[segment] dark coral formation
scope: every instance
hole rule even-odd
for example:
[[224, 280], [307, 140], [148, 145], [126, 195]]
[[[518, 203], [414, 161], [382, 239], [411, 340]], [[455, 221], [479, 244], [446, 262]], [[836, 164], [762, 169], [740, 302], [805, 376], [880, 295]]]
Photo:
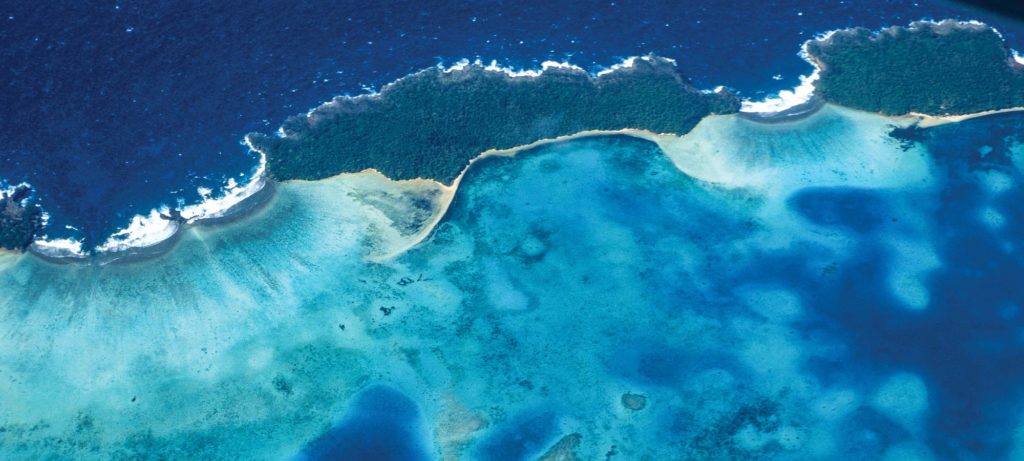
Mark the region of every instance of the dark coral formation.
[[580, 459], [577, 454], [579, 448], [582, 440], [582, 435], [578, 433], [573, 433], [563, 437], [536, 461], [577, 461]]
[[906, 27], [892, 27], [875, 33], [863, 28], [850, 29], [834, 33], [825, 39], [808, 41], [806, 52], [821, 68], [820, 80], [816, 84], [817, 94], [830, 102], [844, 106], [891, 115], [899, 115], [915, 112], [933, 115], [964, 114], [1015, 107], [1024, 105], [1024, 68], [1015, 64], [1001, 36], [993, 28], [977, 23], [944, 21], [939, 23], [918, 22]]
[[445, 71], [435, 67], [413, 74], [385, 87], [379, 94], [354, 97], [339, 97], [308, 114], [289, 118], [282, 127], [283, 137], [249, 134], [248, 142], [268, 156], [268, 172], [276, 179], [315, 179], [373, 168], [393, 179], [430, 178], [448, 184], [458, 176], [471, 159], [490, 149], [508, 149], [544, 139], [591, 130], [644, 129], [661, 133], [685, 134], [709, 113], [732, 113], [739, 109], [739, 99], [727, 92], [700, 92], [678, 73], [671, 61], [651, 56], [634, 60], [633, 65], [594, 77], [576, 68], [549, 67], [538, 77], [514, 77], [476, 65]]
[[32, 243], [42, 228], [42, 209], [36, 204], [26, 203], [31, 190], [26, 186], [20, 186], [14, 189], [12, 193], [0, 192], [0, 249], [23, 251]]
[[622, 395], [621, 400], [622, 405], [626, 408], [633, 411], [638, 411], [644, 409], [647, 403], [647, 397], [640, 394], [626, 393]]
[[782, 423], [779, 413], [780, 404], [774, 401], [762, 399], [741, 407], [734, 413], [725, 415], [712, 425], [705, 428], [690, 441], [687, 447], [688, 459], [699, 460], [724, 459], [772, 459], [781, 448], [777, 443], [770, 443], [758, 450], [753, 450], [741, 446], [737, 443], [736, 436], [741, 430], [750, 429], [760, 433], [772, 433], [779, 429]]

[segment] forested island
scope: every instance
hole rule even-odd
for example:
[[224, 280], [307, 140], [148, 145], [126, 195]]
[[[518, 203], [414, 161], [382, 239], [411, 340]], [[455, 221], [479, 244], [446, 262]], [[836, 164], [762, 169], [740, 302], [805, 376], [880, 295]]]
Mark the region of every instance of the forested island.
[[635, 59], [615, 70], [594, 76], [577, 67], [548, 65], [542, 73], [521, 77], [477, 64], [467, 64], [450, 69], [430, 68], [403, 78], [387, 86], [377, 94], [338, 98], [308, 113], [288, 119], [281, 128], [282, 136], [248, 135], [248, 143], [267, 155], [269, 174], [277, 180], [315, 179], [373, 168], [393, 179], [431, 178], [446, 184], [452, 183], [471, 159], [490, 149], [508, 149], [541, 140], [591, 130], [615, 130], [631, 128], [683, 135], [709, 114], [737, 112], [740, 100], [728, 91], [702, 92], [689, 83], [670, 60], [651, 56]]
[[38, 205], [25, 202], [31, 191], [29, 187], [23, 185], [14, 188], [10, 191], [0, 191], [0, 249], [23, 251], [34, 241], [36, 236], [42, 228], [42, 210]]
[[806, 46], [808, 57], [820, 67], [820, 78], [816, 83], [816, 94], [829, 102], [848, 107], [891, 115], [901, 115], [914, 112], [931, 115], [957, 115], [1024, 106], [1024, 68], [1014, 62], [1000, 34], [989, 26], [974, 22], [947, 21], [937, 22], [916, 22], [907, 27], [891, 27], [875, 32], [862, 28], [848, 29], [832, 33], [823, 38], [809, 41]]

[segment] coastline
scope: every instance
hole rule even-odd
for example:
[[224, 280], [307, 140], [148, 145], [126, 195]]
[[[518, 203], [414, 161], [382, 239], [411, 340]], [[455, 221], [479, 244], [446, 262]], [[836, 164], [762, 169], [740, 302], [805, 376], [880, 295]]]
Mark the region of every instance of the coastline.
[[[596, 73], [592, 73], [581, 67], [566, 61], [555, 61], [549, 60], [541, 62], [538, 68], [530, 69], [515, 69], [498, 65], [496, 59], [486, 64], [479, 58], [472, 60], [463, 58], [448, 66], [441, 63], [414, 71], [382, 85], [378, 89], [368, 88], [366, 92], [355, 95], [342, 94], [334, 97], [307, 110], [304, 116], [310, 123], [315, 124], [325, 117], [344, 109], [344, 104], [360, 104], [378, 100], [385, 94], [409, 79], [424, 75], [434, 71], [439, 71], [444, 75], [450, 75], [475, 68], [487, 73], [501, 74], [512, 80], [529, 80], [544, 76], [545, 71], [561, 72], [571, 75], [582, 75], [595, 80], [599, 78], [609, 76], [621, 71], [626, 71], [636, 68], [640, 61], [652, 65], [669, 64], [673, 66], [678, 65], [675, 59], [648, 54], [627, 57], [620, 62], [606, 67]], [[274, 133], [279, 137], [287, 137], [295, 134], [288, 128], [287, 119]], [[249, 148], [266, 155], [254, 147], [247, 134], [242, 141]]]
[[[428, 181], [441, 190], [440, 205], [436, 215], [424, 225], [423, 229], [412, 236], [403, 245], [384, 254], [368, 258], [374, 261], [381, 261], [393, 258], [417, 246], [430, 236], [447, 214], [461, 184], [468, 171], [478, 162], [485, 158], [496, 157], [515, 157], [521, 152], [551, 144], [593, 137], [621, 135], [629, 136], [657, 143], [659, 137], [664, 136], [679, 137], [672, 133], [661, 134], [646, 130], [630, 128], [615, 130], [587, 130], [568, 135], [538, 140], [528, 144], [507, 149], [491, 149], [483, 152], [471, 159], [451, 184], [446, 185], [436, 179], [428, 178], [418, 178], [407, 180], [397, 180], [389, 178], [375, 169], [369, 169], [356, 173], [344, 173], [330, 177], [335, 178], [340, 176], [370, 174], [379, 175], [395, 183], [410, 181]], [[290, 180], [284, 182], [297, 181], [308, 181], [306, 180]]]
[[168, 238], [152, 245], [106, 253], [100, 253], [93, 256], [92, 260], [100, 265], [113, 264], [125, 264], [146, 261], [160, 258], [174, 249], [188, 230], [204, 227], [213, 227], [232, 224], [243, 220], [258, 213], [273, 201], [276, 189], [273, 181], [266, 181], [263, 187], [232, 206], [217, 216], [197, 219], [179, 223], [175, 232]]
[[823, 105], [826, 101], [817, 94], [817, 84], [825, 67], [808, 49], [812, 42], [826, 42], [840, 30], [830, 30], [816, 35], [801, 44], [798, 56], [813, 67], [813, 71], [808, 75], [799, 76], [800, 84], [791, 90], [783, 90], [760, 101], [743, 100], [739, 113], [746, 114], [754, 120], [762, 120], [769, 122], [773, 119], [781, 120], [787, 118], [786, 114], [789, 113], [793, 116], [798, 117], [810, 107], [812, 112], [818, 108], [812, 108], [818, 99]]
[[906, 115], [906, 117], [914, 117], [918, 119], [917, 126], [924, 128], [928, 128], [972, 119], [992, 115], [1024, 111], [1024, 106], [984, 111], [973, 113], [954, 115], [932, 115], [912, 112]]
[[224, 210], [224, 213], [218, 215], [186, 222], [183, 227], [185, 228], [194, 227], [210, 227], [229, 224], [242, 220], [253, 214], [257, 213], [273, 201], [276, 192], [277, 182], [272, 180], [266, 180], [263, 186], [258, 190], [244, 199]]
[[[431, 183], [442, 191], [441, 205], [436, 215], [416, 234], [401, 246], [385, 254], [369, 258], [370, 260], [381, 261], [395, 257], [415, 247], [429, 237], [447, 214], [450, 207], [466, 174], [480, 160], [491, 157], [515, 157], [521, 152], [550, 144], [593, 137], [623, 135], [656, 143], [664, 152], [664, 143], [666, 139], [676, 140], [687, 137], [689, 133], [680, 136], [672, 133], [657, 133], [647, 130], [630, 128], [615, 130], [588, 130], [568, 135], [539, 140], [528, 144], [507, 149], [493, 149], [483, 152], [471, 160], [450, 185], [446, 185], [434, 179], [428, 178], [419, 178], [408, 180], [399, 180], [391, 179], [374, 169], [369, 169], [356, 173], [344, 173], [330, 177], [370, 174], [377, 175], [397, 183], [411, 181], [426, 181]], [[710, 115], [701, 121], [717, 116], [733, 116], [756, 123], [771, 125], [790, 123], [804, 120], [814, 115], [830, 104], [820, 98], [812, 98], [812, 100], [777, 113], [740, 113], [721, 115]], [[964, 120], [1002, 113], [1024, 111], [1024, 107], [962, 115], [930, 118], [942, 120], [939, 124], [954, 123]], [[889, 118], [897, 121], [911, 117], [920, 118], [920, 114], [908, 114], [901, 116], [893, 116], [846, 107], [832, 104], [835, 107]], [[302, 181], [309, 180], [289, 180], [283, 182]]]
[[811, 94], [807, 101], [775, 112], [750, 112], [742, 111], [735, 114], [739, 117], [760, 123], [771, 124], [785, 123], [799, 120], [810, 116], [814, 114], [826, 105], [828, 102], [814, 94]]
[[[255, 143], [252, 136], [270, 137], [253, 133], [245, 135], [241, 141], [251, 153], [259, 154], [259, 164], [244, 185], [229, 179], [215, 199], [208, 189], [199, 191], [202, 200], [198, 203], [153, 209], [146, 215], [135, 215], [127, 226], [90, 251], [83, 251], [81, 242], [71, 239], [46, 240], [45, 233], [25, 251], [46, 260], [63, 263], [96, 262], [103, 264], [156, 257], [170, 251], [185, 230], [192, 226], [213, 226], [239, 221], [271, 201], [275, 182], [313, 181], [347, 175], [376, 174], [396, 183], [425, 181], [438, 191], [439, 211], [404, 243], [380, 258], [387, 258], [405, 252], [429, 236], [444, 218], [466, 173], [478, 160], [493, 156], [515, 156], [520, 152], [548, 144], [596, 136], [625, 135], [658, 143], [667, 136], [677, 139], [685, 137], [704, 120], [720, 113], [711, 111], [698, 118], [686, 132], [663, 132], [664, 126], [652, 129], [635, 128], [589, 129], [542, 138], [514, 147], [490, 149], [477, 153], [467, 149], [460, 169], [457, 161], [450, 164], [442, 179], [428, 168], [411, 168], [385, 173], [393, 164], [372, 162], [364, 169], [319, 177], [275, 177], [268, 164], [273, 156], [282, 156], [273, 146]], [[602, 85], [625, 70], [652, 67], [652, 72], [675, 71], [675, 60], [648, 55], [631, 57], [594, 73], [567, 62], [545, 61], [536, 69], [517, 70], [465, 59], [447, 67], [438, 65], [413, 72], [381, 87], [355, 96], [340, 95], [287, 120], [276, 131], [277, 138], [301, 137], [325, 120], [339, 113], [364, 110], [363, 105], [380, 100], [410, 78], [424, 77], [435, 71], [442, 78], [458, 82], [473, 77], [473, 73], [498, 74], [506, 79], [520, 82], [538, 79], [549, 73], [560, 78], [587, 78], [591, 85]], [[813, 47], [829, 44], [841, 37], [865, 32], [863, 28], [846, 28], [819, 33], [801, 44], [799, 55], [814, 68], [812, 73], [800, 76], [800, 84], [791, 90], [783, 90], [761, 101], [741, 100], [736, 111], [727, 113], [756, 123], [783, 124], [809, 118], [827, 105], [868, 112], [926, 128], [992, 115], [1024, 111], [1024, 105], [955, 115], [933, 115], [917, 112], [898, 115], [834, 102], [821, 88], [828, 68]], [[942, 32], [961, 29], [998, 31], [980, 22], [948, 20], [938, 21], [918, 20], [907, 26], [892, 26], [871, 32], [871, 40], [895, 35], [901, 31], [932, 29]], [[620, 121], [627, 126], [643, 126], [644, 120]], [[1011, 49], [1011, 63], [1020, 63], [1019, 55]], [[721, 92], [717, 89], [699, 91], [705, 94]], [[293, 118], [309, 126], [298, 126]]]
[[82, 241], [66, 238], [48, 239], [45, 234], [37, 238], [25, 251], [52, 262], [67, 263], [99, 261], [103, 264], [119, 260], [130, 259], [139, 254], [152, 255], [163, 254], [169, 247], [166, 242], [173, 241], [188, 225], [199, 225], [205, 222], [217, 222], [224, 218], [234, 219], [254, 205], [250, 198], [261, 195], [270, 182], [266, 173], [266, 156], [243, 139], [241, 144], [247, 146], [249, 152], [259, 154], [259, 161], [249, 180], [243, 184], [239, 184], [231, 177], [221, 189], [222, 195], [215, 198], [211, 196], [212, 191], [200, 189], [201, 202], [171, 208], [165, 205], [150, 210], [148, 214], [137, 214], [132, 217], [128, 225], [108, 237], [106, 241], [89, 251], [84, 251]]
[[[120, 264], [144, 261], [158, 258], [173, 250], [186, 231], [196, 227], [211, 227], [232, 224], [258, 213], [271, 203], [275, 194], [276, 184], [271, 180], [266, 180], [261, 188], [226, 209], [220, 215], [174, 223], [174, 232], [168, 234], [167, 237], [150, 245], [127, 248], [91, 254], [56, 254], [52, 252], [42, 251], [34, 245], [24, 252], [47, 262], [61, 265]], [[12, 251], [0, 249], [0, 256], [4, 251], [14, 254], [20, 254]]]
[[[277, 177], [272, 162], [258, 175], [255, 161], [292, 154], [271, 144], [237, 145], [250, 128], [274, 135], [283, 115], [298, 114], [355, 79], [356, 69], [383, 73], [415, 55], [380, 39], [408, 20], [457, 32], [455, 39], [551, 26], [548, 15], [565, 13], [549, 4], [511, 14], [455, 7], [483, 18], [479, 24], [386, 4], [384, 21], [328, 17], [320, 4], [293, 6], [316, 21], [295, 22], [230, 4], [211, 13], [189, 10], [211, 28], [185, 23], [166, 31], [210, 43], [236, 58], [215, 63], [245, 76], [188, 71], [166, 39], [147, 76], [121, 65], [128, 80], [79, 79], [116, 103], [152, 92], [117, 93], [119, 80], [174, 94], [175, 100], [142, 99], [153, 111], [118, 105], [137, 117], [112, 119], [105, 107], [68, 104], [69, 99], [28, 99], [25, 107], [56, 102], [51, 139], [24, 131], [26, 151], [77, 143], [82, 149], [12, 157], [40, 187], [30, 202], [51, 212], [50, 224], [33, 235], [51, 244], [0, 248], [0, 377], [0, 460], [69, 459], [331, 460], [335, 459], [583, 461], [870, 459], [889, 461], [1024, 458], [1024, 418], [1016, 404], [1024, 366], [1024, 293], [1012, 283], [1023, 272], [1019, 233], [1024, 217], [1024, 102], [976, 109], [883, 112], [837, 104], [822, 90], [784, 109], [704, 115], [685, 133], [628, 120], [600, 126], [566, 111], [573, 131], [534, 131], [524, 143], [502, 144], [491, 128], [467, 132], [482, 141], [442, 175], [413, 163], [398, 172], [369, 152], [400, 147], [436, 154], [428, 144], [399, 130], [368, 131], [351, 150], [321, 149], [324, 160], [356, 154], [371, 165], [317, 177]], [[784, 4], [742, 27], [759, 5], [722, 10], [719, 4], [666, 26], [635, 21], [622, 6], [586, 11], [601, 51], [669, 38], [711, 58], [679, 64], [721, 66], [755, 100], [793, 89], [810, 71], [793, 46], [812, 37], [820, 22], [838, 20], [820, 5]], [[155, 37], [122, 2], [111, 33], [121, 42]], [[896, 4], [843, 6], [850, 22], [891, 19]], [[377, 41], [366, 56], [316, 25]], [[322, 73], [330, 82], [303, 80], [273, 92], [288, 69]], [[413, 98], [395, 100], [455, 120], [472, 116]], [[186, 77], [207, 77], [194, 92], [163, 79], [163, 64]], [[249, 48], [231, 45], [240, 29], [265, 32]], [[305, 64], [317, 46], [336, 57], [322, 68]], [[600, 118], [606, 109], [567, 98], [556, 100]], [[101, 252], [96, 247], [122, 231], [123, 247]], [[697, 37], [678, 31], [711, 13]], [[786, 20], [802, 28], [796, 40], [782, 38]], [[921, 80], [920, 92], [939, 99], [943, 93]], [[533, 113], [515, 112], [516, 125], [537, 120]], [[126, 17], [139, 33], [120, 34]], [[519, 57], [533, 54], [528, 44], [513, 49]], [[920, 64], [942, 66], [922, 52]], [[528, 88], [530, 75], [510, 76]], [[416, 46], [416, 28], [403, 41]], [[339, 65], [352, 56], [362, 67]]]
[[[178, 224], [176, 230], [165, 239], [151, 245], [83, 256], [56, 256], [30, 248], [26, 253], [55, 264], [126, 264], [158, 258], [173, 250], [185, 231], [193, 227], [201, 227], [225, 225], [244, 220], [271, 204], [277, 187], [291, 183], [323, 181], [346, 176], [374, 175], [396, 184], [423, 183], [439, 190], [438, 209], [419, 231], [402, 240], [401, 244], [379, 255], [368, 255], [367, 259], [373, 261], [384, 261], [401, 255], [426, 240], [443, 220], [455, 198], [464, 177], [480, 160], [491, 157], [515, 157], [521, 152], [551, 144], [594, 137], [624, 135], [652, 142], [661, 146], [665, 139], [678, 139], [686, 137], [689, 133], [680, 136], [673, 133], [658, 133], [643, 129], [626, 128], [614, 130], [586, 130], [571, 134], [538, 140], [527, 144], [506, 149], [488, 149], [470, 160], [451, 184], [447, 185], [434, 178], [393, 179], [373, 168], [353, 173], [342, 173], [318, 180], [292, 179], [279, 182], [268, 178], [257, 191], [212, 217], [185, 221]], [[742, 112], [724, 115], [710, 115], [700, 121], [717, 116], [733, 116], [756, 123], [771, 125], [797, 122], [812, 116], [830, 104], [819, 97], [805, 103], [776, 113], [756, 113]], [[923, 128], [958, 122], [975, 118], [1005, 113], [1024, 111], [1024, 107], [1020, 107], [951, 116], [932, 116], [914, 113], [896, 117], [872, 112], [867, 113], [915, 123], [909, 119], [915, 120]], [[22, 254], [14, 251], [0, 249], [0, 256]], [[834, 106], [852, 110], [856, 109], [833, 104]]]
[[[995, 112], [1024, 105], [1024, 70], [1016, 53], [997, 29], [980, 21], [948, 19], [940, 20], [921, 19], [905, 25], [895, 25], [872, 30], [862, 27], [840, 29], [805, 43], [804, 50], [822, 74], [815, 87], [818, 95], [835, 104], [893, 116], [925, 114], [942, 119], [948, 116], [969, 118], [975, 114]], [[925, 56], [937, 65], [924, 65], [920, 59]], [[928, 121], [928, 127], [938, 121]]]
[[509, 149], [539, 140], [573, 134], [585, 130], [614, 130], [626, 127], [638, 127], [659, 132], [685, 133], [708, 114], [734, 113], [740, 109], [740, 99], [727, 89], [703, 90], [694, 86], [669, 59], [650, 55], [628, 59], [594, 74], [566, 63], [544, 62], [537, 71], [519, 71], [464, 61], [451, 67], [429, 67], [393, 81], [377, 91], [354, 96], [340, 95], [302, 114], [287, 118], [274, 134], [248, 133], [245, 141], [267, 155], [269, 177], [282, 181], [293, 179], [317, 180], [343, 173], [353, 173], [373, 168], [394, 179], [436, 178], [449, 185], [471, 159], [492, 148]]
[[[819, 33], [802, 43], [798, 55], [814, 69], [810, 74], [799, 76], [800, 82], [794, 89], [781, 91], [760, 101], [743, 99], [740, 113], [755, 119], [769, 121], [780, 118], [790, 111], [799, 112], [798, 108], [807, 105], [816, 98], [841, 106], [869, 111], [889, 116], [907, 115], [922, 117], [921, 128], [993, 114], [1024, 110], [1024, 105], [1014, 102], [993, 105], [998, 109], [982, 107], [963, 108], [962, 114], [944, 115], [945, 106], [937, 106], [935, 111], [907, 109], [901, 110], [889, 110], [864, 106], [851, 101], [835, 100], [834, 76], [829, 74], [830, 66], [825, 62], [831, 60], [828, 48], [836, 45], [837, 40], [863, 39], [873, 46], [883, 42], [901, 40], [905, 37], [929, 32], [941, 37], [960, 32], [982, 35], [990, 32], [1007, 56], [1005, 70], [1015, 70], [1018, 87], [1024, 66], [1024, 56], [1008, 46], [1004, 37], [996, 28], [980, 21], [972, 20], [944, 19], [940, 20], [921, 19], [912, 21], [906, 26], [894, 25], [874, 30], [858, 27], [839, 28]], [[934, 84], [936, 82], [925, 82], [919, 76], [917, 84]]]

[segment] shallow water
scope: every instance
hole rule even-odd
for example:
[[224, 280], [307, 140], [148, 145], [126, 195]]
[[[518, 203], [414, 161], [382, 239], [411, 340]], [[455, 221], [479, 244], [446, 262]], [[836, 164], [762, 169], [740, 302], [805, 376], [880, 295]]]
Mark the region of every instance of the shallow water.
[[6, 459], [128, 459], [134, 456], [236, 459], [368, 459], [362, 454], [386, 442], [401, 459], [534, 459], [578, 441], [578, 459], [998, 459], [1017, 454], [1023, 341], [1019, 310], [1021, 212], [1022, 116], [991, 117], [929, 130], [925, 144], [906, 144], [889, 136], [895, 120], [828, 107], [806, 120], [767, 126], [731, 116], [711, 117], [686, 137], [652, 142], [621, 136], [588, 138], [482, 160], [468, 173], [444, 220], [424, 243], [393, 259], [373, 259], [409, 237], [390, 220], [415, 210], [416, 200], [380, 200], [381, 183], [354, 176], [282, 184], [269, 205], [254, 216], [221, 227], [190, 228], [170, 254], [142, 263], [100, 266], [53, 265], [28, 256], [0, 256], [0, 393], [0, 451]]

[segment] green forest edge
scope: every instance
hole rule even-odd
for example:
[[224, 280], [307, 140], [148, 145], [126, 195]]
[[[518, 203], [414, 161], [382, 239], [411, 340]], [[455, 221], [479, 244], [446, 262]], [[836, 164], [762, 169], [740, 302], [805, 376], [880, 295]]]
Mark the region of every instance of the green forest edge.
[[[269, 175], [275, 180], [316, 179], [372, 168], [393, 179], [429, 178], [450, 185], [471, 159], [488, 150], [514, 148], [540, 140], [592, 130], [640, 129], [683, 136], [707, 115], [738, 112], [740, 100], [730, 91], [708, 92], [699, 90], [679, 73], [672, 61], [651, 55], [623, 67], [596, 77], [576, 68], [550, 67], [537, 77], [514, 77], [473, 64], [447, 71], [433, 67], [405, 77], [384, 87], [379, 93], [353, 97], [341, 96], [309, 113], [289, 118], [281, 128], [282, 137], [253, 133], [246, 136], [249, 145], [267, 155]], [[815, 95], [829, 103], [889, 115], [909, 114], [955, 115], [1024, 106], [1024, 68], [1014, 64], [1001, 36], [994, 29], [981, 24], [947, 21], [914, 23], [907, 27], [893, 27], [875, 32], [862, 28], [845, 29], [806, 43], [807, 58], [821, 70]], [[0, 248], [24, 250], [41, 230], [40, 210], [31, 204], [18, 213], [19, 204], [5, 197], [0, 203]]]

